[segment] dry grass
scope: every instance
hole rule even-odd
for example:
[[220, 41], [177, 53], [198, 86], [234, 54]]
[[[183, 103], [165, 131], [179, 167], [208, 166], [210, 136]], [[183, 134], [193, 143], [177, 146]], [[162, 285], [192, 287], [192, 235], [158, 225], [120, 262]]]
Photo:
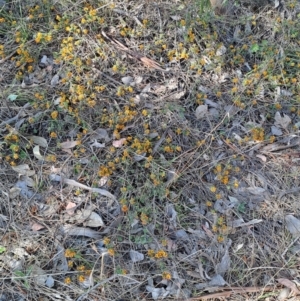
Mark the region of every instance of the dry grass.
[[[285, 226], [285, 215], [290, 214], [300, 217], [299, 196], [299, 73], [300, 63], [299, 40], [299, 2], [287, 1], [276, 7], [267, 2], [228, 1], [220, 8], [213, 10], [207, 1], [119, 2], [44, 0], [40, 2], [26, 1], [8, 1], [0, 10], [0, 84], [1, 88], [0, 129], [1, 190], [0, 201], [0, 242], [1, 300], [149, 300], [164, 296], [164, 300], [197, 300], [224, 297], [228, 300], [276, 300], [281, 287], [277, 279], [297, 280], [299, 259], [295, 249], [299, 246]], [[219, 280], [212, 284], [211, 278]]]

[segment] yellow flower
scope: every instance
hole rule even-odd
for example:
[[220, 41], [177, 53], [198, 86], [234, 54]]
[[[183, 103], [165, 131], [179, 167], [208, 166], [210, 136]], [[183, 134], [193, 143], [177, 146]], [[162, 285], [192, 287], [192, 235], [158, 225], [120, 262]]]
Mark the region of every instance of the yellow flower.
[[77, 278], [79, 283], [80, 281], [81, 283], [85, 281], [85, 276], [83, 275], [79, 275]]
[[84, 265], [80, 265], [76, 268], [77, 270], [78, 271], [85, 271], [86, 267]]
[[112, 248], [108, 249], [107, 251], [110, 256], [114, 256], [115, 254], [115, 250]]
[[66, 284], [70, 284], [72, 281], [70, 277], [66, 277], [64, 280], [65, 285]]
[[39, 31], [36, 35], [35, 41], [36, 43], [40, 43], [43, 37], [43, 34], [40, 32]]
[[50, 137], [54, 139], [57, 138], [57, 133], [53, 132], [51, 132], [50, 135]]
[[188, 59], [189, 56], [187, 52], [186, 53], [186, 49], [183, 49], [181, 53], [180, 54], [180, 59]]
[[237, 86], [236, 86], [231, 89], [232, 93], [236, 93], [238, 90]]
[[221, 182], [225, 185], [227, 185], [229, 181], [229, 180], [228, 176], [223, 176]]
[[75, 257], [76, 253], [75, 251], [70, 249], [66, 249], [65, 252], [65, 257], [70, 258], [71, 258]]
[[110, 238], [106, 237], [104, 237], [103, 240], [104, 245], [108, 245], [110, 242]]
[[147, 253], [150, 258], [154, 258], [155, 256], [155, 251], [151, 249], [150, 248], [147, 252]]
[[219, 164], [217, 165], [215, 171], [216, 169], [216, 173], [220, 173], [222, 170], [222, 166], [223, 165]]
[[162, 273], [162, 278], [167, 280], [171, 280], [171, 278], [172, 278], [170, 273], [165, 271], [165, 272]]
[[140, 217], [142, 225], [147, 225], [149, 221], [149, 217], [144, 213], [142, 213]]
[[53, 111], [51, 114], [51, 118], [53, 119], [57, 119], [58, 115], [58, 111]]
[[176, 132], [178, 135], [182, 133], [182, 129], [181, 128], [177, 128], [176, 131]]
[[72, 260], [69, 260], [68, 263], [68, 267], [71, 268], [73, 267], [74, 263]]
[[168, 256], [167, 252], [164, 251], [164, 250], [160, 250], [156, 252], [155, 257], [156, 258], [158, 259], [163, 258], [167, 258]]
[[219, 235], [217, 239], [218, 242], [221, 243], [224, 241], [224, 237], [221, 235]]
[[45, 40], [48, 42], [52, 41], [52, 35], [50, 33], [45, 36]]
[[212, 206], [212, 202], [210, 201], [206, 201], [206, 205], [207, 207], [211, 207]]
[[164, 149], [164, 151], [168, 153], [172, 153], [173, 151], [171, 147], [169, 146], [165, 146]]
[[127, 205], [125, 204], [124, 204], [121, 209], [123, 211], [121, 212], [127, 213], [129, 209]]
[[213, 186], [210, 188], [211, 192], [215, 193], [217, 190], [218, 189], [214, 186]]

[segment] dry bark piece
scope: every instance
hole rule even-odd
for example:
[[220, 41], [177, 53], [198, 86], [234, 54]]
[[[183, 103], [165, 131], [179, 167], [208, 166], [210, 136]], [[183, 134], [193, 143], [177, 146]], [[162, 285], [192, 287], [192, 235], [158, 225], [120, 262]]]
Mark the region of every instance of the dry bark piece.
[[298, 294], [299, 296], [300, 292], [297, 287], [296, 284], [288, 279], [284, 278], [280, 278], [276, 280], [278, 281], [278, 282], [286, 287], [291, 289], [297, 296]]

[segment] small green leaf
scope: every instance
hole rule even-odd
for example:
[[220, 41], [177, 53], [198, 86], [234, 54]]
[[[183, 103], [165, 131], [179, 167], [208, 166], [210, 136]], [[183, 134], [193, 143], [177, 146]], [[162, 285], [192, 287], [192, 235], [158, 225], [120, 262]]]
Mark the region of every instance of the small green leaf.
[[250, 51], [253, 53], [257, 52], [259, 50], [259, 46], [256, 42], [256, 44], [253, 44], [251, 47]]
[[8, 96], [8, 100], [13, 101], [15, 101], [17, 99], [18, 95], [12, 94], [11, 94]]
[[0, 246], [0, 254], [4, 253], [6, 250], [6, 249], [4, 246]]

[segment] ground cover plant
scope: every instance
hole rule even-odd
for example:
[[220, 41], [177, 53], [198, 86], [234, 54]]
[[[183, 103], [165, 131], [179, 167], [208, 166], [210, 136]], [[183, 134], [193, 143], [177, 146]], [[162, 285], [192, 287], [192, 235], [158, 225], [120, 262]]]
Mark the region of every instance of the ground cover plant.
[[300, 5], [298, 1], [145, 1], [19, 1], [1, 0], [0, 5], [0, 172], [0, 261], [1, 281], [0, 300], [219, 300], [298, 300], [300, 214], [299, 196], [300, 58]]

